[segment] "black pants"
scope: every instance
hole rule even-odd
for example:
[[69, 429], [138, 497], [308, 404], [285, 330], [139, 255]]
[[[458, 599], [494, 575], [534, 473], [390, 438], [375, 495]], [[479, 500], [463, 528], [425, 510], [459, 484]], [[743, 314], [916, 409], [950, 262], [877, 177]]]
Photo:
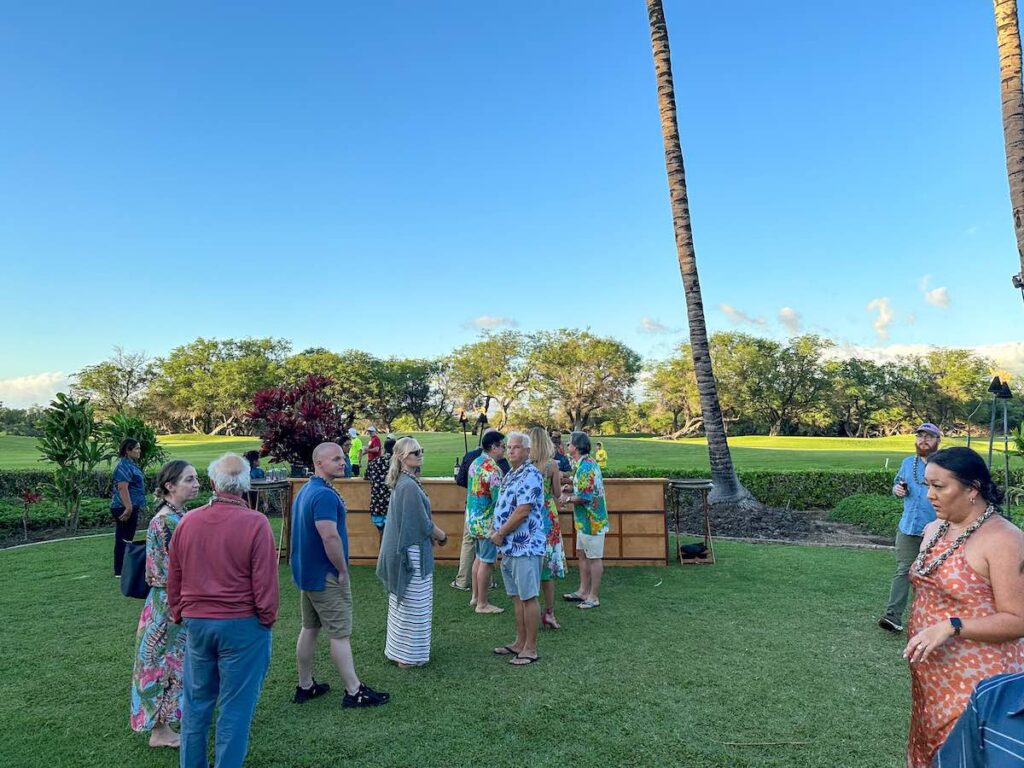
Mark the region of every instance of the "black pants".
[[127, 521], [122, 521], [118, 518], [125, 512], [124, 508], [111, 508], [111, 514], [115, 521], [116, 526], [114, 544], [114, 576], [120, 576], [122, 569], [125, 550], [125, 540], [130, 541], [134, 538], [137, 528], [139, 516], [139, 509], [135, 507]]

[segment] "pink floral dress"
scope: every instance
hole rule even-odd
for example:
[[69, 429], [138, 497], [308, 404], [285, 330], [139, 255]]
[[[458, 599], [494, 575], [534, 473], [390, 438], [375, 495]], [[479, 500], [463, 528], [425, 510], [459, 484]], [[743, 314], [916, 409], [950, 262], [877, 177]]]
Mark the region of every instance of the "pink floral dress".
[[132, 678], [130, 726], [133, 730], [139, 732], [151, 731], [157, 723], [172, 724], [180, 722], [182, 697], [183, 663], [186, 641], [185, 627], [169, 622], [166, 589], [168, 566], [168, 543], [182, 516], [166, 507], [152, 519], [147, 532], [146, 562], [147, 580], [151, 587], [140, 616], [137, 632], [137, 646]]

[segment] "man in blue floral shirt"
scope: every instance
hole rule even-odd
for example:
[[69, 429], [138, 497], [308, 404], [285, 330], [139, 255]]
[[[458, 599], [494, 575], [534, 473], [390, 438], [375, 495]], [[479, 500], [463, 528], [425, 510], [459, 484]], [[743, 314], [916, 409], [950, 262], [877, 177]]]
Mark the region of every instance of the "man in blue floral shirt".
[[541, 566], [545, 549], [543, 477], [538, 469], [529, 462], [530, 440], [524, 433], [512, 432], [506, 436], [507, 454], [512, 470], [504, 477], [494, 512], [494, 532], [491, 539], [503, 556], [501, 570], [507, 593], [515, 604], [516, 636], [513, 643], [494, 649], [495, 654], [512, 656], [510, 663], [515, 666], [524, 666], [539, 660], [536, 643], [540, 619], [539, 601]]

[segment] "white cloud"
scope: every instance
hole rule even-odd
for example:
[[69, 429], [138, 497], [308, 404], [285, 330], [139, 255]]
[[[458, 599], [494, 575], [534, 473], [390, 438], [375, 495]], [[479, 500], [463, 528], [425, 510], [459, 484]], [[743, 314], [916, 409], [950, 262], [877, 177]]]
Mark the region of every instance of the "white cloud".
[[944, 287], [940, 287], [933, 289], [928, 288], [931, 279], [931, 275], [924, 275], [919, 281], [919, 287], [927, 303], [937, 307], [944, 308], [948, 307], [950, 303], [948, 288]]
[[490, 330], [502, 327], [518, 327], [519, 323], [510, 317], [482, 315], [465, 322], [463, 327], [484, 330]]
[[869, 312], [878, 311], [878, 315], [874, 320], [873, 325], [879, 340], [887, 340], [889, 336], [888, 327], [892, 322], [894, 318], [890, 302], [888, 298], [883, 297], [874, 299], [867, 304], [866, 309]]
[[937, 307], [944, 308], [948, 307], [950, 303], [950, 299], [947, 287], [940, 287], [925, 292], [924, 296], [927, 303]]
[[33, 405], [47, 405], [57, 392], [69, 390], [69, 381], [67, 375], [62, 372], [47, 372], [42, 373], [0, 380], [0, 400], [5, 407], [16, 408], [26, 408]]
[[[825, 353], [825, 357], [840, 359], [856, 358], [872, 360], [879, 363], [892, 362], [902, 356], [913, 355], [923, 355], [937, 348], [936, 345], [922, 344], [894, 344], [882, 346], [865, 346], [850, 344], [840, 344]], [[1024, 376], [1024, 342], [1017, 341], [961, 347], [969, 349], [977, 354], [990, 359], [998, 366], [1017, 376]]]
[[719, 310], [725, 314], [734, 325], [746, 325], [765, 326], [768, 322], [762, 318], [755, 318], [742, 311], [735, 308], [729, 304], [723, 303], [718, 306]]
[[784, 307], [779, 310], [778, 315], [779, 322], [786, 328], [788, 332], [795, 335], [800, 333], [802, 325], [802, 320], [800, 315], [797, 311], [790, 307]]
[[639, 331], [643, 333], [652, 334], [670, 334], [678, 332], [678, 331], [665, 325], [658, 320], [646, 317], [642, 317], [640, 321], [640, 326]]

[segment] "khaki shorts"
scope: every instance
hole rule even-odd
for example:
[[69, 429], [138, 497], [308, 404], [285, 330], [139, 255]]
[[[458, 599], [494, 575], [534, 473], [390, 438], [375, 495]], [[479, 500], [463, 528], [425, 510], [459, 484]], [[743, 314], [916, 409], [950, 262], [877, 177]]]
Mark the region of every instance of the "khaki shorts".
[[602, 559], [604, 551], [605, 535], [604, 533], [593, 535], [587, 534], [577, 531], [576, 535], [577, 539], [577, 548], [583, 552], [587, 559]]
[[324, 590], [318, 591], [300, 590], [300, 604], [302, 627], [308, 629], [324, 628], [331, 639], [343, 639], [351, 636], [352, 628], [352, 600], [350, 584], [346, 581], [345, 586], [340, 586], [337, 575], [327, 574]]

